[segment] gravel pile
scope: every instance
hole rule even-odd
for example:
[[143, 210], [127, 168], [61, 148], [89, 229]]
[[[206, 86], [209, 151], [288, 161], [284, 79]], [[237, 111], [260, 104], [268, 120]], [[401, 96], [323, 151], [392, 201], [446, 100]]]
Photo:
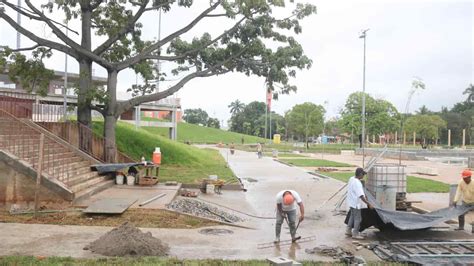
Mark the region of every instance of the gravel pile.
[[225, 222], [231, 223], [244, 221], [245, 220], [233, 214], [224, 211], [211, 205], [204, 203], [200, 201], [189, 199], [181, 199], [172, 202], [167, 205], [167, 208], [185, 213], [194, 215], [200, 217], [209, 218]]
[[169, 247], [158, 239], [152, 236], [150, 232], [145, 233], [127, 222], [110, 231], [85, 247], [84, 250], [89, 250], [96, 253], [108, 256], [164, 256], [168, 255]]

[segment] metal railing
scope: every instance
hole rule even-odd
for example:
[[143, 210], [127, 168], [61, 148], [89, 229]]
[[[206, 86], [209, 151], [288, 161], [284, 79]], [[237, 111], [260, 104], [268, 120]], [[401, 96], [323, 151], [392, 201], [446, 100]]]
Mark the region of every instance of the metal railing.
[[[39, 140], [42, 132], [8, 112], [0, 107], [0, 148], [12, 154], [22, 160], [30, 164], [32, 168], [38, 171], [39, 165]], [[77, 169], [88, 165], [92, 162], [74, 155], [74, 150], [64, 144], [59, 142], [54, 138], [45, 134], [43, 155], [42, 172], [45, 173], [69, 186], [70, 182], [70, 178], [74, 177]]]
[[[39, 103], [40, 99], [37, 95], [14, 92], [3, 92], [0, 92], [0, 108], [18, 118], [23, 118], [30, 119], [37, 124], [61, 138], [70, 144], [96, 159], [102, 162], [106, 162], [105, 147], [108, 140], [96, 133], [88, 127], [75, 121], [63, 121], [65, 111], [63, 106]], [[136, 161], [117, 150], [115, 161], [121, 163], [134, 162]]]

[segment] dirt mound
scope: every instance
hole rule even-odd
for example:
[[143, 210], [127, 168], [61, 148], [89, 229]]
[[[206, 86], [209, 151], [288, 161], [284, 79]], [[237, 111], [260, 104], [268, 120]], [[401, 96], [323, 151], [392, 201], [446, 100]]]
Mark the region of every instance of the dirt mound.
[[168, 255], [169, 247], [158, 239], [152, 236], [150, 232], [145, 233], [127, 222], [110, 231], [98, 239], [92, 242], [83, 249], [88, 250], [96, 253], [108, 256], [164, 256]]

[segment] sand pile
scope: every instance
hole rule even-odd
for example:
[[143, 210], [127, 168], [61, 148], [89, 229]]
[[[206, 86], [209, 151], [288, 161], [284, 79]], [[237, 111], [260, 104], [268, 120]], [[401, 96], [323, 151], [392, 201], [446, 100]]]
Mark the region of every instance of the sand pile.
[[152, 236], [150, 232], [145, 233], [127, 222], [110, 231], [98, 239], [92, 242], [83, 249], [88, 250], [96, 253], [108, 256], [164, 256], [168, 255], [169, 247], [158, 239]]

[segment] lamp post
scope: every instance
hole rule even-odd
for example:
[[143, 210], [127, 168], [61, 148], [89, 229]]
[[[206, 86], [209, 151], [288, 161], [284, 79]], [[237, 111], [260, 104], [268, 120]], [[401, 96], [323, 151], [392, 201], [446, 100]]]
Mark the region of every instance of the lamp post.
[[[66, 52], [65, 54], [65, 62], [64, 81], [63, 100], [63, 117], [65, 123], [67, 120], [67, 98], [68, 80], [68, 56]], [[66, 36], [68, 36], [68, 24], [66, 21]]]
[[365, 68], [366, 62], [366, 34], [369, 29], [367, 29], [362, 31], [361, 35], [358, 37], [364, 39], [364, 43], [363, 62], [363, 84], [362, 105], [362, 133], [361, 131], [362, 138], [361, 143], [363, 156], [362, 163], [362, 167], [366, 166], [365, 165], [365, 99], [365, 76], [366, 66]]
[[[325, 131], [326, 123], [323, 115], [323, 130], [321, 139], [322, 151], [321, 155], [321, 159], [324, 159], [325, 146], [325, 142], [324, 144], [323, 141], [325, 135]], [[327, 100], [323, 102], [325, 103], [323, 103], [326, 108], [325, 109], [327, 109], [328, 101]], [[328, 110], [324, 110], [326, 111]]]

